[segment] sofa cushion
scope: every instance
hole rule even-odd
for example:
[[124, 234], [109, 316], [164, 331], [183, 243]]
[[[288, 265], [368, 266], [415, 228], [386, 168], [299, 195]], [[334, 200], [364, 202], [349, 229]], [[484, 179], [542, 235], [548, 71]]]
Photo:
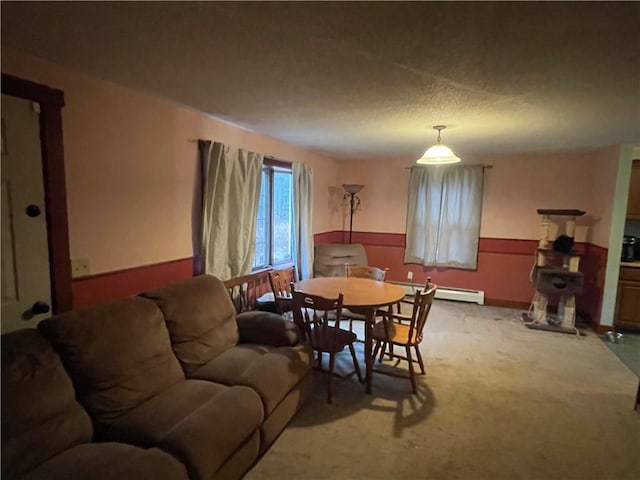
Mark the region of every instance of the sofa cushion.
[[21, 480], [133, 480], [147, 479], [162, 480], [189, 480], [185, 466], [169, 454], [157, 449], [143, 449], [126, 444], [105, 442], [81, 445], [66, 451], [46, 462], [25, 476]]
[[78, 398], [95, 420], [102, 424], [108, 424], [172, 385], [184, 380], [184, 374], [171, 348], [169, 336], [162, 314], [154, 303], [143, 298], [131, 297], [87, 308], [70, 311], [43, 321], [38, 326], [41, 332], [54, 344], [75, 384]]
[[284, 318], [280, 315], [272, 312], [256, 311], [239, 313], [236, 318], [239, 331], [240, 343], [256, 343], [279, 347], [280, 346], [291, 346], [296, 345], [301, 342], [301, 335], [299, 327], [293, 322]]
[[313, 367], [313, 352], [309, 345], [305, 344], [283, 347], [273, 347], [264, 345], [248, 344], [242, 344], [228, 350], [196, 371], [191, 377], [221, 383], [227, 385], [242, 385], [250, 387], [256, 391], [262, 399], [267, 417], [285, 397]]
[[189, 374], [237, 343], [239, 338], [238, 329], [235, 318], [236, 312], [223, 283], [215, 277], [208, 275], [201, 275], [181, 282], [145, 292], [141, 296], [153, 300], [162, 310], [171, 338], [174, 351], [186, 373]]
[[130, 443], [143, 447], [156, 446], [171, 454], [187, 466], [189, 477], [193, 479], [210, 479], [221, 466], [246, 442], [255, 434], [264, 418], [262, 404], [259, 397], [252, 389], [244, 387], [230, 387], [210, 382], [195, 380], [187, 380], [169, 388], [120, 418], [104, 432], [103, 439]]
[[34, 329], [24, 329], [1, 335], [1, 369], [2, 423], [1, 475], [3, 479], [16, 478], [57, 454], [78, 444], [91, 441], [92, 433], [91, 421], [86, 413], [75, 399], [75, 394], [71, 380], [64, 369], [62, 363], [50, 344]]
[[317, 244], [314, 250], [314, 276], [319, 277], [346, 276], [345, 264], [363, 266], [367, 266], [367, 256], [363, 245], [359, 244]]

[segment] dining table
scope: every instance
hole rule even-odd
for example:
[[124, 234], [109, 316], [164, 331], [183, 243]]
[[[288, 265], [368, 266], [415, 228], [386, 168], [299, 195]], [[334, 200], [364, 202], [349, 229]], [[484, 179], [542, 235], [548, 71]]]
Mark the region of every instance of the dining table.
[[386, 307], [390, 307], [400, 301], [405, 296], [405, 292], [400, 286], [382, 281], [356, 277], [315, 277], [295, 282], [294, 289], [307, 294], [321, 296], [327, 298], [337, 298], [339, 294], [343, 294], [343, 307], [365, 316], [365, 332], [364, 351], [366, 371], [365, 380], [365, 393], [371, 393], [372, 389], [373, 353], [373, 329], [377, 310]]

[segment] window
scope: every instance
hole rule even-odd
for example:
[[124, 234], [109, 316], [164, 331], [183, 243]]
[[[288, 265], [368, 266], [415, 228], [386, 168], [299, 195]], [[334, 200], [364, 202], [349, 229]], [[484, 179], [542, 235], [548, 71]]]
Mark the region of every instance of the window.
[[286, 163], [265, 158], [263, 167], [261, 189], [257, 217], [254, 268], [261, 268], [267, 266], [281, 266], [293, 263], [293, 203], [291, 166]]

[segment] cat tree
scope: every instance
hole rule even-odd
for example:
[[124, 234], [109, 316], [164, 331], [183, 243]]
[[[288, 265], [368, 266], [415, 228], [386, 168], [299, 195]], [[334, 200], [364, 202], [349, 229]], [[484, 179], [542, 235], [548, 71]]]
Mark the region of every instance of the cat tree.
[[[541, 216], [540, 237], [538, 246], [536, 250], [536, 261], [531, 274], [531, 280], [536, 290], [529, 312], [523, 314], [523, 320], [528, 328], [565, 333], [580, 333], [575, 327], [575, 295], [582, 295], [583, 281], [583, 275], [579, 270], [580, 254], [573, 249], [573, 239], [575, 235], [576, 217], [584, 215], [586, 212], [580, 210], [538, 209], [537, 213]], [[550, 246], [549, 239], [551, 216], [569, 217], [565, 223], [565, 234]], [[551, 295], [559, 297], [557, 315], [551, 315], [546, 312]]]

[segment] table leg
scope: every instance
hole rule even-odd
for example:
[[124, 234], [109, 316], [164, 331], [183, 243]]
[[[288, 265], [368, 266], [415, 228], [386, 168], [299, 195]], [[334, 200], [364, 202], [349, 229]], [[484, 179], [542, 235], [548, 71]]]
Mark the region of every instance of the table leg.
[[375, 309], [368, 309], [366, 314], [365, 329], [365, 352], [366, 374], [365, 381], [366, 389], [366, 393], [372, 393], [372, 383], [373, 357], [373, 338], [372, 338], [375, 315]]

